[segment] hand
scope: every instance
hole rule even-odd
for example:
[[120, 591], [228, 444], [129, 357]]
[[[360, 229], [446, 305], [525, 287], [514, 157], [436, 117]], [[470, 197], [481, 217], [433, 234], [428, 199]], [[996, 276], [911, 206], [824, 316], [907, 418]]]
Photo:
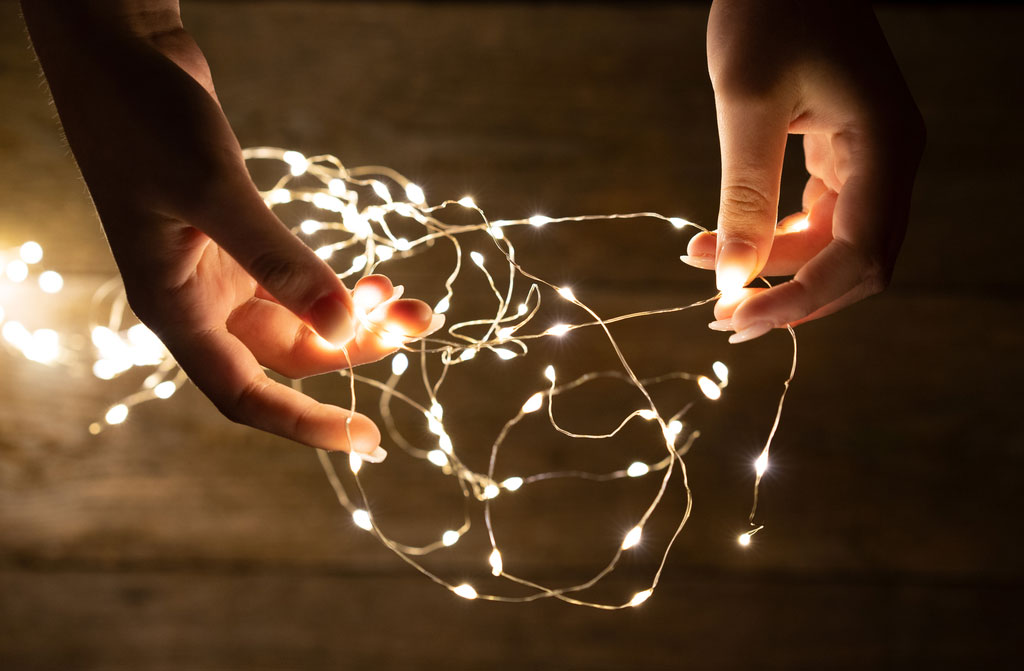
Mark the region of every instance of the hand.
[[[384, 458], [378, 429], [368, 418], [315, 400], [266, 376], [263, 366], [289, 377], [302, 377], [379, 359], [392, 351], [375, 334], [383, 330], [421, 337], [441, 326], [425, 302], [399, 298], [401, 293], [382, 275], [362, 278], [351, 295], [328, 265], [298, 239], [268, 210], [246, 170], [239, 146], [217, 100], [205, 58], [178, 22], [176, 3], [165, 13], [150, 11], [110, 17], [99, 10], [118, 3], [52, 3], [24, 1], [25, 15], [69, 141], [97, 208], [135, 314], [157, 334], [195, 384], [230, 419], [319, 448], [359, 452], [375, 462]], [[379, 321], [368, 328], [353, 318], [355, 305]]]
[[[736, 331], [729, 342], [747, 341], [773, 329], [822, 317], [882, 290], [887, 285], [906, 229], [913, 182], [924, 144], [924, 125], [882, 33], [867, 3], [813, 0], [715, 0], [711, 10], [708, 29], [708, 61], [717, 107], [722, 159], [722, 184], [718, 230], [693, 237], [683, 260], [697, 267], [716, 270], [718, 288], [722, 292], [711, 328]], [[803, 211], [776, 223], [784, 151], [788, 133], [804, 135], [805, 164], [810, 175], [803, 196]], [[742, 288], [759, 275], [795, 275], [792, 279], [769, 289]]]

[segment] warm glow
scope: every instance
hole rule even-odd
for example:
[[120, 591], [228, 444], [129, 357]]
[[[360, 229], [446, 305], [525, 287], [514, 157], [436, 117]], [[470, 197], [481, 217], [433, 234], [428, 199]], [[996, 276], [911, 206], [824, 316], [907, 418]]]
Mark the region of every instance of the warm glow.
[[359, 527], [365, 530], [372, 530], [372, 525], [371, 518], [367, 510], [357, 509], [352, 514], [353, 522]]
[[476, 590], [470, 585], [465, 583], [455, 587], [452, 591], [457, 595], [466, 599], [476, 599], [478, 595]]
[[701, 391], [708, 399], [715, 400], [719, 399], [722, 394], [721, 388], [713, 381], [705, 376], [701, 376], [696, 380]]
[[529, 397], [529, 398], [523, 405], [521, 409], [523, 413], [531, 413], [537, 411], [542, 407], [544, 396], [543, 392], [538, 392]]
[[501, 554], [498, 549], [495, 548], [489, 556], [489, 563], [491, 567], [492, 576], [501, 576], [503, 569], [503, 562]]
[[628, 549], [634, 547], [640, 542], [642, 535], [642, 527], [636, 526], [627, 533], [621, 545], [622, 549]]
[[645, 602], [651, 596], [653, 592], [650, 588], [639, 592], [634, 595], [628, 604], [633, 607], [637, 606]]
[[38, 283], [41, 290], [46, 293], [54, 294], [60, 292], [64, 285], [64, 281], [62, 276], [57, 272], [48, 270], [41, 273], [38, 279]]

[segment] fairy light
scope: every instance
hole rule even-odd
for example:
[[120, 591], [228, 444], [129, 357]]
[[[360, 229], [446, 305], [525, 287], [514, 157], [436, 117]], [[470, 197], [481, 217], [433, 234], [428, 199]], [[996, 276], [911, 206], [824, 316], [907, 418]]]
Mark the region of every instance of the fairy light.
[[642, 535], [642, 527], [636, 526], [629, 531], [624, 538], [621, 544], [621, 548], [624, 550], [629, 549], [635, 546], [640, 542]]
[[63, 278], [59, 273], [55, 271], [48, 270], [41, 273], [38, 279], [38, 283], [41, 290], [46, 293], [53, 294], [60, 292], [65, 284]]
[[40, 262], [43, 257], [43, 250], [40, 244], [34, 241], [27, 241], [19, 248], [19, 256], [24, 263], [32, 265]]
[[[276, 183], [260, 193], [269, 208], [300, 201], [319, 209], [293, 229], [297, 235], [318, 236], [317, 256], [335, 262], [341, 278], [352, 282], [360, 275], [387, 271], [382, 266], [448, 241], [457, 259], [441, 294], [433, 296], [436, 314], [449, 311], [454, 299], [454, 280], [465, 273], [467, 253], [471, 280], [485, 282], [498, 301], [497, 312], [450, 325], [424, 341], [406, 344], [407, 336], [381, 329], [375, 332], [382, 345], [400, 348], [390, 359], [390, 377], [383, 381], [344, 370], [354, 407], [358, 386], [381, 392], [382, 428], [398, 448], [434, 467], [433, 474], [454, 479], [468, 502], [482, 506], [492, 549], [486, 560], [493, 576], [516, 584], [516, 595], [482, 594], [469, 583], [456, 584], [422, 565], [417, 557], [455, 545], [472, 527], [468, 511], [463, 526], [440, 533], [440, 540], [419, 547], [391, 539], [374, 523], [362, 479], [368, 463], [357, 455], [348, 456], [349, 478], [355, 480], [358, 496], [349, 493], [327, 452], [316, 452], [341, 505], [347, 509], [355, 525], [372, 533], [391, 551], [460, 598], [512, 602], [554, 598], [570, 604], [610, 610], [639, 606], [652, 595], [674, 542], [689, 518], [691, 499], [683, 458], [700, 433], [682, 419], [693, 401], [664, 417], [648, 393], [649, 386], [675, 380], [686, 382], [696, 398], [718, 399], [729, 381], [729, 368], [718, 360], [710, 366], [717, 381], [703, 375], [681, 372], [641, 379], [637, 377], [607, 327], [610, 323], [689, 309], [710, 301], [603, 319], [568, 287], [555, 285], [523, 269], [515, 255], [510, 229], [523, 226], [537, 228], [602, 220], [656, 219], [677, 228], [704, 229], [682, 218], [643, 213], [552, 218], [538, 214], [527, 219], [489, 221], [470, 196], [428, 207], [423, 189], [389, 168], [347, 168], [333, 156], [310, 156], [266, 147], [244, 151], [245, 158], [277, 160], [285, 169]], [[547, 587], [516, 576], [496, 546], [490, 510], [502, 492], [516, 492], [535, 483], [568, 476], [602, 480], [661, 477], [661, 487], [605, 567], [597, 575], [574, 586]], [[448, 433], [449, 424], [460, 420], [444, 412], [442, 383], [482, 350], [491, 350], [500, 362], [525, 356], [528, 342], [540, 338], [565, 336], [570, 330], [586, 328], [601, 333], [618, 357], [621, 369], [589, 372], [560, 382], [553, 365], [544, 366], [545, 389], [530, 395], [491, 444], [488, 469], [477, 472], [466, 465]], [[50, 363], [72, 363], [73, 356], [87, 356], [94, 376], [107, 381], [136, 368], [150, 368], [139, 390], [109, 407], [102, 420], [87, 427], [93, 436], [127, 420], [135, 404], [172, 397], [188, 380], [156, 336], [130, 317], [123, 289], [114, 281], [97, 292], [89, 335], [92, 348], [71, 353], [61, 335], [49, 329], [28, 330], [19, 320], [4, 321], [0, 333], [7, 344], [27, 358]], [[656, 423], [661, 434], [653, 443], [665, 451], [662, 459], [628, 460], [612, 473], [558, 472], [499, 476], [498, 456], [510, 428], [545, 407], [552, 427], [571, 438], [606, 439], [614, 436], [634, 418]], [[588, 602], [581, 594], [618, 567], [620, 553], [640, 544], [644, 525], [661, 503], [670, 478], [682, 470], [685, 505], [674, 533], [660, 548], [661, 561], [649, 585], [624, 603]], [[556, 397], [585, 383], [608, 376], [626, 381], [648, 400], [627, 411], [617, 430], [600, 434], [573, 433], [558, 425]], [[4, 278], [20, 283], [36, 272], [39, 291], [64, 284], [58, 273], [35, 268], [43, 254], [26, 243], [2, 266]], [[587, 316], [536, 328], [540, 303], [553, 297], [568, 302]], [[466, 249], [462, 236], [482, 232], [511, 276], [500, 281], [488, 271], [482, 251]], [[795, 369], [795, 348], [792, 368], [785, 382], [773, 425], [755, 465], [754, 502], [749, 520], [754, 521], [759, 481], [767, 468], [769, 449]], [[472, 210], [480, 223], [447, 224], [442, 218], [445, 208], [456, 205]], [[399, 419], [390, 406], [401, 402], [414, 411], [412, 419]], [[737, 537], [745, 547], [761, 525]], [[399, 388], [422, 384], [423, 398]], [[405, 375], [414, 362], [419, 367], [415, 375]], [[426, 439], [410, 439], [421, 432]]]

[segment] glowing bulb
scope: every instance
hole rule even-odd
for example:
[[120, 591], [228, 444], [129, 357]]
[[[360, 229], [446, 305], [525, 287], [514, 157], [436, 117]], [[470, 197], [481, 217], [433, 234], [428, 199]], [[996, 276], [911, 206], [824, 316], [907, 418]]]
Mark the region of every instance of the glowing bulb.
[[6, 270], [6, 274], [9, 280], [15, 283], [19, 283], [25, 280], [29, 274], [29, 270], [27, 264], [19, 258], [8, 263]]
[[467, 361], [473, 359], [476, 355], [477, 351], [474, 349], [465, 349], [461, 354], [459, 358], [460, 361]]
[[372, 523], [368, 511], [361, 509], [357, 509], [352, 514], [353, 522], [359, 527], [365, 530], [372, 530]]
[[722, 393], [720, 387], [713, 381], [705, 376], [700, 376], [697, 380], [698, 385], [702, 393], [710, 400], [716, 400], [720, 398]]
[[669, 219], [672, 226], [677, 229], [681, 229], [688, 225], [694, 225], [685, 219], [678, 217], [673, 217]]
[[457, 531], [453, 530], [446, 530], [442, 536], [442, 544], [447, 547], [449, 547], [453, 545], [459, 541], [462, 535]]
[[505, 479], [501, 484], [506, 490], [511, 491], [515, 491], [519, 489], [524, 483], [523, 478], [516, 476]]
[[476, 599], [478, 595], [476, 590], [470, 585], [465, 583], [453, 588], [452, 591], [459, 596], [469, 600]]
[[334, 250], [332, 246], [324, 246], [315, 250], [315, 254], [321, 259], [326, 260], [330, 258], [333, 254]]
[[383, 200], [389, 203], [393, 201], [391, 195], [386, 185], [378, 181], [374, 181], [372, 184], [372, 188], [376, 195]]
[[290, 173], [294, 176], [300, 176], [308, 170], [309, 163], [305, 156], [296, 151], [286, 151], [281, 159], [288, 164], [290, 168]]
[[729, 369], [722, 361], [715, 361], [712, 365], [712, 369], [716, 376], [718, 377], [722, 384], [727, 384], [729, 377]]
[[392, 374], [398, 376], [402, 375], [407, 370], [409, 363], [408, 357], [403, 352], [398, 352], [392, 357], [391, 366]]
[[411, 248], [411, 244], [409, 240], [405, 238], [398, 238], [395, 242], [395, 248], [400, 251], [406, 251]]
[[748, 272], [742, 268], [734, 266], [725, 266], [717, 271], [717, 288], [724, 294], [734, 293], [743, 288], [748, 280]]
[[121, 424], [127, 419], [129, 412], [128, 406], [122, 403], [113, 406], [109, 408], [105, 415], [105, 420], [108, 424], [113, 425]]
[[570, 288], [566, 287], [562, 287], [557, 290], [560, 296], [567, 300], [571, 301], [575, 301], [575, 296], [573, 292]]
[[442, 452], [446, 454], [453, 454], [453, 444], [451, 439], [446, 433], [442, 433], [439, 437], [439, 446]]
[[671, 420], [667, 425], [664, 431], [665, 436], [669, 439], [672, 440], [681, 433], [683, 426], [679, 420]]
[[522, 413], [531, 413], [537, 411], [542, 407], [544, 396], [543, 392], [537, 392], [528, 398], [528, 399], [523, 405], [521, 409]]
[[496, 497], [500, 494], [500, 488], [495, 484], [492, 483], [487, 485], [484, 489], [483, 496], [484, 499], [492, 499]]
[[524, 303], [522, 303], [518, 306], [517, 311], [517, 315], [520, 316], [525, 315], [528, 310], [528, 306]]
[[40, 274], [38, 281], [41, 290], [49, 294], [58, 293], [63, 288], [64, 282], [63, 278], [58, 272], [47, 270]]
[[14, 321], [9, 321], [3, 324], [1, 332], [5, 340], [13, 346], [21, 350], [28, 346], [32, 338], [31, 334], [20, 322]]
[[634, 462], [627, 468], [627, 475], [631, 477], [640, 477], [649, 473], [649, 467], [646, 463], [640, 462]]
[[94, 422], [89, 425], [88, 430], [91, 435], [98, 435], [102, 430], [102, 426], [98, 423]]
[[444, 452], [438, 449], [430, 450], [427, 454], [428, 461], [438, 467], [445, 467], [448, 463], [448, 459]]
[[170, 398], [175, 392], [177, 388], [175, 381], [168, 380], [157, 384], [154, 389], [154, 394], [157, 398], [164, 399]]
[[428, 423], [428, 430], [432, 433], [439, 436], [443, 435], [445, 433], [443, 425], [434, 417], [431, 414], [427, 413], [426, 416]]
[[786, 232], [789, 233], [798, 232], [806, 230], [810, 227], [809, 219], [805, 216], [798, 219], [786, 226]]
[[367, 263], [367, 259], [365, 255], [361, 255], [354, 258], [350, 268], [349, 272], [357, 272], [361, 270], [365, 267]]
[[416, 184], [409, 182], [405, 187], [405, 194], [409, 201], [418, 205], [425, 203], [425, 194], [422, 188]]
[[467, 208], [476, 208], [475, 202], [473, 198], [469, 196], [465, 196], [456, 202], [460, 205]]
[[331, 195], [336, 196], [341, 196], [346, 194], [347, 190], [347, 185], [343, 180], [335, 178], [330, 180], [328, 183], [328, 190]]
[[552, 221], [552, 219], [546, 216], [538, 214], [530, 217], [528, 221], [530, 225], [538, 228]]
[[31, 339], [23, 350], [23, 354], [30, 360], [43, 364], [51, 363], [57, 359], [59, 355], [59, 337], [56, 331], [49, 329], [39, 329], [32, 334]]
[[43, 249], [36, 241], [27, 241], [19, 248], [19, 255], [22, 261], [27, 264], [35, 264], [41, 261], [43, 257]]
[[556, 377], [556, 373], [554, 368], [552, 365], [548, 365], [544, 371], [544, 377], [551, 382], [555, 382]]
[[505, 327], [497, 330], [497, 335], [499, 339], [503, 340], [507, 339], [512, 336], [515, 330], [513, 327]]
[[300, 229], [303, 234], [311, 235], [321, 230], [322, 226], [320, 222], [312, 219], [306, 219], [300, 223]]
[[363, 463], [363, 461], [356, 453], [352, 452], [349, 455], [349, 465], [350, 469], [354, 474], [359, 472]]
[[375, 250], [377, 256], [381, 261], [385, 261], [390, 260], [393, 256], [395, 252], [394, 248], [384, 245], [378, 245]]
[[564, 324], [557, 324], [545, 330], [545, 335], [561, 336], [567, 333], [571, 329], [570, 325]]
[[516, 353], [510, 350], [502, 348], [493, 348], [494, 353], [502, 360], [509, 360], [516, 357], [517, 355]]
[[103, 380], [108, 380], [112, 379], [118, 374], [123, 371], [114, 361], [107, 359], [98, 359], [92, 366], [93, 375], [97, 378]]
[[443, 314], [449, 309], [450, 305], [450, 300], [448, 296], [445, 296], [436, 304], [433, 310], [434, 314]]
[[438, 419], [442, 419], [444, 411], [443, 406], [436, 400], [432, 402], [430, 409], [430, 414], [434, 417]]
[[653, 410], [647, 409], [640, 409], [637, 414], [643, 419], [648, 420], [652, 420], [656, 418], [657, 414]]
[[642, 534], [642, 527], [636, 526], [627, 533], [621, 545], [623, 550], [631, 548], [635, 546], [640, 542]]
[[503, 562], [501, 554], [496, 547], [489, 556], [489, 563], [491, 567], [492, 576], [500, 576], [503, 570]]
[[493, 225], [487, 228], [487, 232], [495, 239], [504, 239], [504, 234], [500, 227]]
[[749, 546], [751, 542], [751, 534], [748, 532], [743, 534], [739, 535], [737, 541], [742, 546]]
[[628, 604], [632, 607], [635, 607], [643, 603], [652, 595], [652, 589], [648, 589], [639, 592], [634, 595]]
[[760, 456], [756, 459], [755, 464], [755, 471], [757, 476], [759, 477], [763, 476], [767, 469], [768, 465], [768, 452], [762, 452]]
[[[325, 210], [341, 213], [345, 209], [344, 205], [338, 198], [321, 192], [316, 192], [312, 198], [312, 202], [315, 207]], [[288, 200], [292, 199], [289, 193]]]
[[476, 251], [472, 251], [470, 255], [473, 262], [479, 267], [483, 267], [484, 263], [484, 258], [482, 254]]
[[267, 202], [270, 204], [283, 204], [291, 201], [291, 194], [289, 190], [281, 188], [282, 189], [276, 189], [270, 192], [267, 197]]

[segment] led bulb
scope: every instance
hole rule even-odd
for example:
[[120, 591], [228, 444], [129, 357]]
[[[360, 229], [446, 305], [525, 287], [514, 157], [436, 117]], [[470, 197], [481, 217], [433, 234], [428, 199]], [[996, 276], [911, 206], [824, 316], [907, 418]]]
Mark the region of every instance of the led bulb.
[[551, 382], [555, 382], [556, 377], [556, 373], [554, 368], [552, 365], [548, 365], [544, 371], [544, 377]]
[[571, 328], [568, 324], [556, 324], [545, 331], [545, 335], [561, 336], [567, 333]]
[[465, 196], [456, 202], [460, 205], [467, 208], [476, 208], [475, 202], [473, 198], [469, 196]]
[[445, 296], [436, 304], [433, 310], [434, 314], [443, 314], [449, 309], [450, 305], [450, 300], [448, 296]]
[[649, 467], [646, 463], [640, 462], [634, 462], [627, 468], [627, 475], [631, 477], [640, 477], [649, 473]]
[[335, 178], [330, 180], [328, 183], [328, 190], [331, 195], [338, 197], [347, 194], [347, 185], [343, 180]]
[[560, 296], [567, 300], [571, 301], [575, 301], [575, 296], [573, 292], [570, 288], [566, 287], [562, 287], [557, 290]]
[[478, 595], [476, 590], [470, 585], [465, 583], [453, 588], [452, 591], [459, 596], [469, 600], [476, 599]]
[[374, 181], [372, 184], [372, 188], [376, 195], [383, 200], [389, 203], [393, 201], [391, 195], [386, 185], [378, 181]]
[[502, 348], [493, 348], [494, 353], [502, 360], [509, 360], [516, 357], [517, 355], [516, 353], [510, 350]]
[[538, 392], [529, 397], [529, 398], [523, 405], [521, 409], [522, 413], [531, 413], [537, 411], [542, 407], [544, 395], [542, 392]]
[[720, 361], [715, 361], [712, 365], [712, 369], [714, 373], [719, 379], [723, 385], [728, 383], [729, 375], [729, 370], [726, 364]]
[[650, 588], [639, 592], [635, 594], [632, 598], [629, 603], [630, 606], [633, 607], [637, 606], [643, 603], [651, 596], [653, 592]]
[[539, 228], [552, 221], [548, 216], [538, 214], [530, 217], [528, 221], [530, 225]]
[[477, 351], [474, 349], [465, 349], [461, 354], [459, 358], [460, 361], [467, 361], [473, 359], [476, 355]]
[[496, 497], [500, 494], [500, 490], [498, 486], [492, 483], [486, 486], [483, 493], [483, 497], [486, 499], [492, 499]]
[[700, 376], [697, 380], [698, 385], [702, 393], [710, 400], [716, 400], [720, 398], [722, 393], [721, 388], [713, 381], [705, 376]]
[[312, 219], [307, 219], [301, 222], [300, 227], [301, 232], [307, 235], [311, 235], [321, 230], [322, 226], [320, 222]]
[[27, 264], [23, 261], [19, 259], [15, 259], [7, 264], [5, 272], [9, 280], [15, 283], [19, 283], [24, 281], [28, 277], [29, 271]]
[[768, 452], [762, 452], [756, 460], [755, 463], [755, 471], [757, 476], [759, 477], [763, 476], [766, 471], [768, 467]]
[[353, 522], [359, 527], [365, 530], [372, 530], [372, 523], [368, 511], [361, 509], [357, 509], [352, 514]]
[[640, 542], [642, 535], [642, 527], [636, 526], [627, 533], [621, 545], [623, 550], [631, 548], [635, 546]]
[[439, 446], [441, 451], [446, 454], [453, 454], [453, 444], [451, 439], [446, 433], [442, 433], [439, 437]]
[[649, 409], [642, 409], [637, 411], [638, 416], [646, 420], [653, 420], [658, 416], [653, 410]]
[[677, 229], [681, 229], [688, 225], [693, 225], [692, 223], [682, 218], [678, 217], [673, 217], [669, 219], [672, 226]]
[[431, 403], [430, 410], [430, 415], [438, 419], [442, 419], [444, 412], [443, 406], [435, 400]]
[[402, 375], [407, 370], [409, 363], [408, 357], [403, 352], [397, 352], [392, 358], [391, 364], [392, 374], [398, 376]]
[[174, 394], [177, 388], [176, 383], [169, 380], [161, 382], [154, 387], [153, 392], [156, 397], [162, 399], [168, 399]]
[[121, 424], [127, 419], [129, 412], [128, 406], [122, 403], [113, 406], [105, 413], [105, 420], [108, 424], [113, 425]]
[[503, 570], [503, 563], [502, 556], [499, 550], [496, 547], [489, 556], [489, 563], [491, 567], [492, 576], [500, 576]]
[[524, 483], [523, 478], [516, 476], [508, 478], [501, 483], [504, 488], [509, 491], [515, 491], [519, 489]]
[[430, 450], [427, 454], [428, 461], [438, 467], [445, 467], [448, 463], [448, 459], [444, 452], [438, 449]]
[[423, 189], [416, 184], [409, 182], [411, 183], [406, 184], [405, 189], [406, 196], [410, 202], [419, 205], [424, 204], [426, 199]]
[[458, 531], [452, 530], [446, 530], [442, 536], [442, 544], [447, 547], [451, 546], [458, 542], [462, 535]]
[[738, 536], [738, 541], [739, 545], [744, 546], [749, 546], [751, 542], [751, 534], [748, 532]]
[[40, 288], [43, 292], [52, 294], [60, 292], [64, 284], [63, 278], [58, 272], [47, 270], [40, 274], [38, 281]]
[[43, 249], [36, 241], [27, 241], [19, 248], [19, 255], [22, 261], [27, 264], [35, 264], [40, 262], [43, 257]]
[[472, 251], [470, 255], [472, 260], [477, 266], [482, 267], [484, 266], [484, 258], [482, 254], [476, 251]]

